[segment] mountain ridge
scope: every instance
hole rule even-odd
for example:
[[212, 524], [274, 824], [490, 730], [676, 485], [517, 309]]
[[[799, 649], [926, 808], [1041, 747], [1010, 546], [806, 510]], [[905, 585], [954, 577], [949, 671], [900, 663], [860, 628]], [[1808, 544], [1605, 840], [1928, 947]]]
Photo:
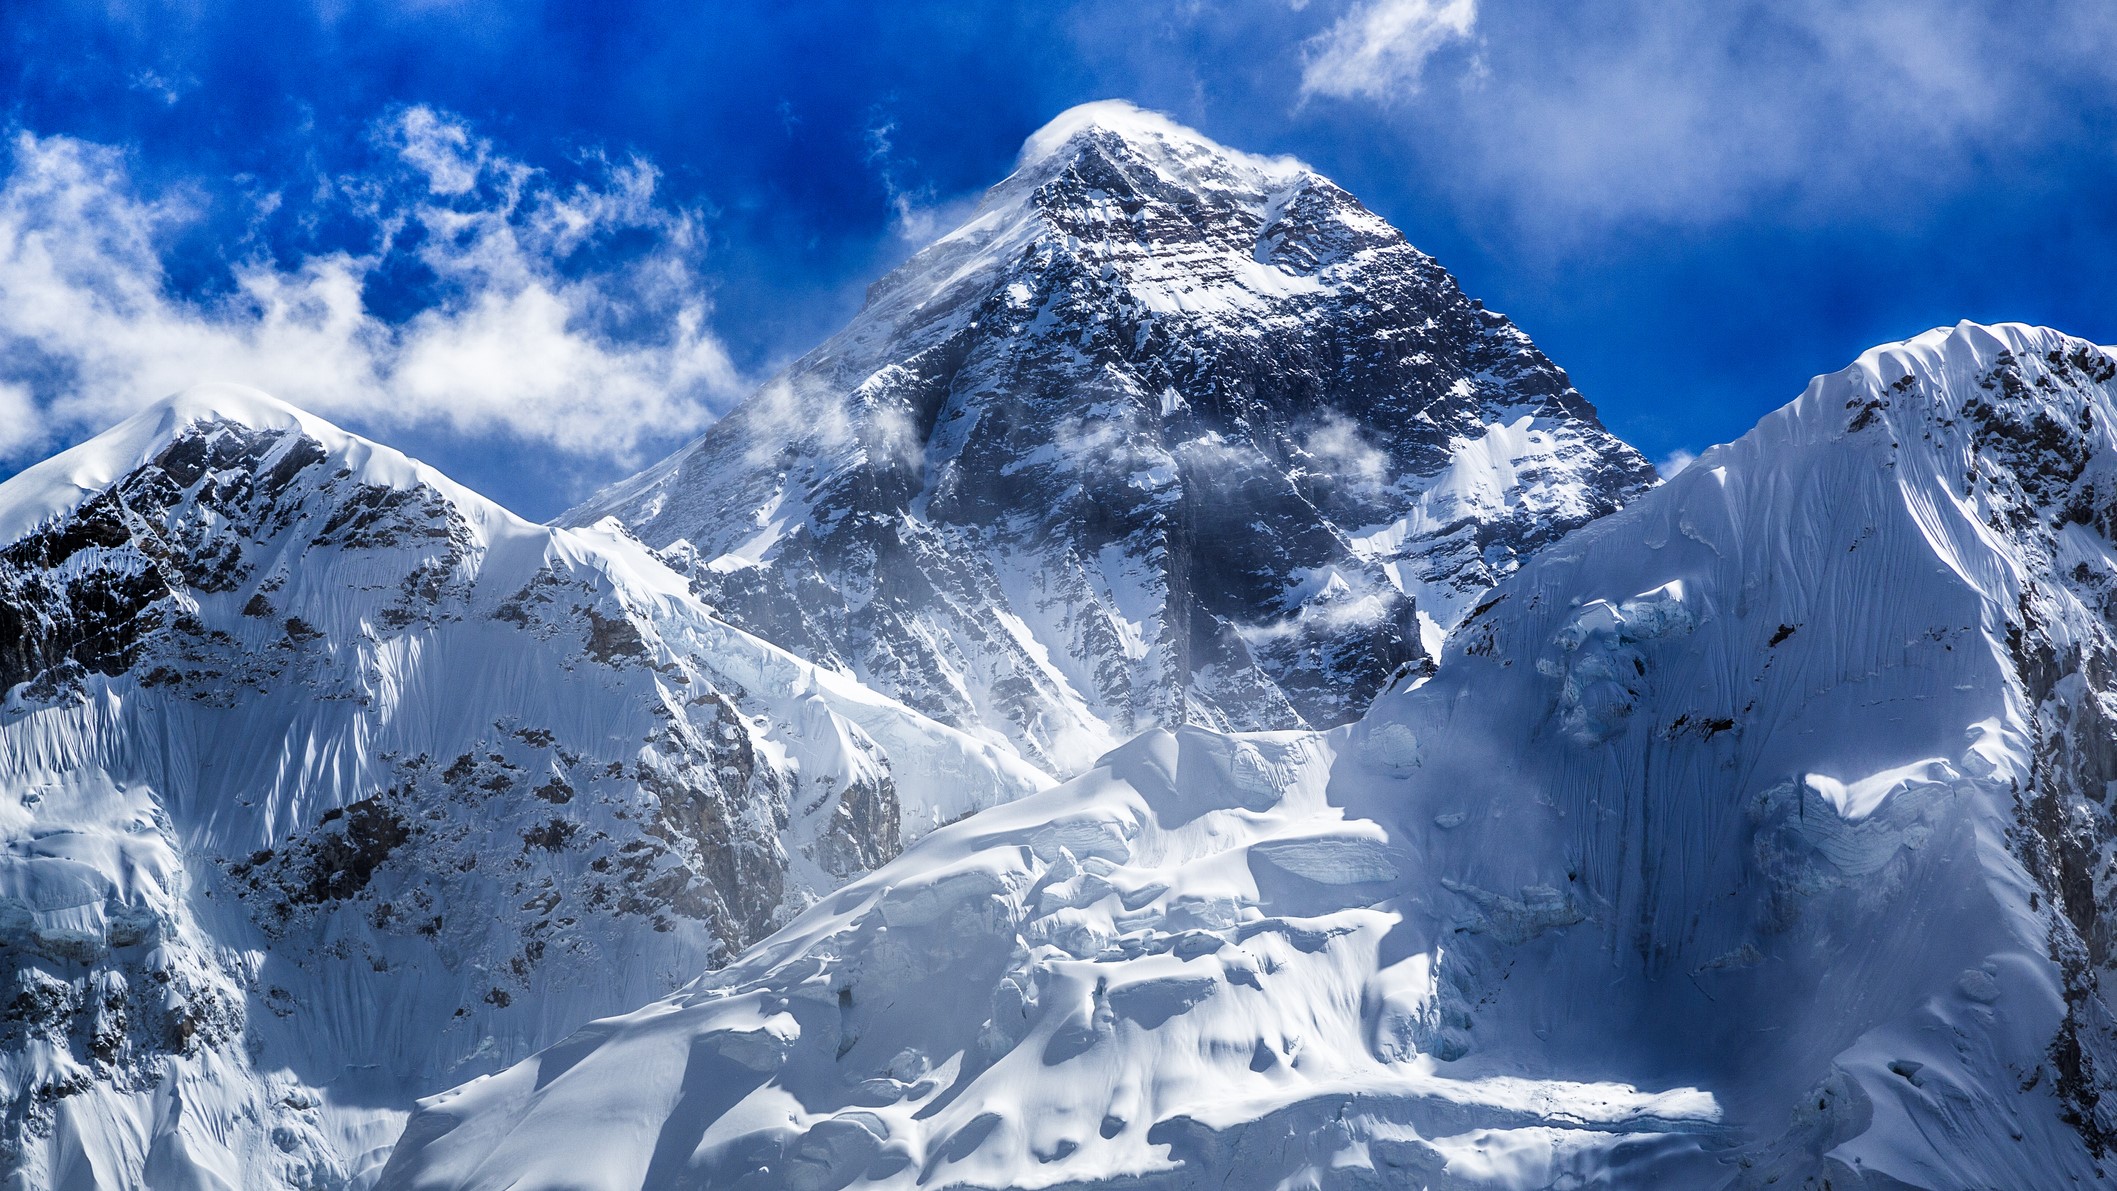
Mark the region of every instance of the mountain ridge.
[[536, 526], [401, 455], [250, 390], [211, 386], [171, 398], [0, 488], [0, 779], [13, 796], [0, 832], [0, 941], [13, 1007], [0, 1029], [0, 1160], [31, 1185], [360, 1185], [373, 1178], [413, 1097], [552, 1042], [583, 1020], [669, 988], [699, 963], [712, 964], [941, 821], [1050, 784], [1035, 768], [711, 618], [643, 545], [619, 533]]

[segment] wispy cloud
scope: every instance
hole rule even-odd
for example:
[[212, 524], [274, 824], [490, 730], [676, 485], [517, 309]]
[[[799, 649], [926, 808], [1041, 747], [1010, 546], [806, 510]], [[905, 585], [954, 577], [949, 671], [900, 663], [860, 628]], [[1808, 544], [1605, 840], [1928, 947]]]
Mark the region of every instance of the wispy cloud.
[[1478, 0], [1371, 0], [1347, 13], [1307, 45], [1301, 80], [1301, 94], [1386, 101], [1408, 97], [1419, 89], [1427, 63], [1442, 48], [1470, 37], [1477, 22]]
[[[458, 117], [417, 106], [396, 113], [373, 130], [385, 167], [375, 176], [323, 179], [328, 206], [371, 230], [360, 251], [316, 251], [287, 262], [254, 251], [228, 264], [221, 284], [179, 293], [166, 257], [176, 237], [204, 226], [204, 205], [182, 189], [149, 194], [133, 177], [122, 149], [63, 137], [15, 134], [0, 202], [0, 458], [24, 455], [63, 434], [97, 426], [166, 393], [206, 379], [245, 382], [322, 413], [387, 425], [437, 424], [467, 434], [504, 432], [578, 454], [628, 459], [643, 443], [701, 427], [742, 382], [709, 324], [700, 267], [705, 238], [695, 215], [660, 203], [657, 170], [646, 160], [588, 158], [583, 180], [567, 187], [501, 152]], [[377, 301], [389, 278], [410, 272], [425, 279], [417, 312], [385, 319]], [[623, 237], [626, 251], [603, 250]]]
[[[1565, 234], [1627, 226], [1638, 220], [1697, 225], [1767, 211], [1788, 219], [1828, 217], [1872, 201], [1905, 218], [1904, 203], [1956, 193], [2001, 159], [2076, 136], [2089, 110], [2105, 109], [2117, 69], [2103, 49], [2117, 37], [2117, 8], [2040, 0], [2015, 5], [1922, 3], [1917, 0], [1780, 0], [1682, 6], [1620, 0], [1597, 5], [1485, 5], [1479, 14], [1478, 74], [1466, 88], [1432, 89], [1405, 123], [1470, 202], [1499, 203], [1533, 228]], [[1347, 90], [1372, 99], [1390, 92], [1364, 84]]]
[[1321, 31], [1292, 46], [1300, 102], [1323, 98], [1374, 108], [1361, 119], [1393, 125], [1423, 168], [1467, 205], [1501, 213], [1544, 242], [1575, 243], [1652, 224], [1702, 226], [1763, 214], [1780, 221], [1842, 218], [1847, 212], [1902, 224], [1922, 202], [1945, 202], [2022, 156], [2105, 134], [2117, 89], [2117, 61], [2104, 51], [2117, 37], [2117, 8], [2056, 0], [1936, 5], [1915, 0], [1748, 0], [1685, 6], [1637, 0], [1563, 6], [1483, 0], [1343, 0]]
[[902, 246], [922, 247], [966, 219], [977, 206], [978, 192], [943, 197], [930, 181], [913, 181], [919, 170], [918, 162], [905, 155], [897, 146], [898, 126], [895, 120], [885, 117], [879, 107], [868, 112], [865, 161], [881, 185], [890, 213], [889, 229]]
[[902, 159], [896, 151], [895, 140], [897, 126], [894, 121], [880, 118], [879, 113], [866, 130], [866, 162], [875, 171], [891, 210], [893, 229], [905, 240], [923, 244], [939, 231], [935, 206], [935, 192], [931, 184], [909, 185], [903, 175], [916, 164]]
[[1387, 478], [1388, 459], [1384, 453], [1367, 441], [1357, 423], [1334, 410], [1325, 410], [1319, 424], [1309, 432], [1303, 441], [1303, 449], [1314, 458], [1323, 471], [1342, 480], [1368, 485], [1378, 484]]
[[173, 76], [151, 69], [141, 69], [131, 75], [127, 83], [131, 89], [151, 95], [165, 105], [173, 105], [180, 101], [184, 94], [196, 86], [196, 80], [182, 75]]

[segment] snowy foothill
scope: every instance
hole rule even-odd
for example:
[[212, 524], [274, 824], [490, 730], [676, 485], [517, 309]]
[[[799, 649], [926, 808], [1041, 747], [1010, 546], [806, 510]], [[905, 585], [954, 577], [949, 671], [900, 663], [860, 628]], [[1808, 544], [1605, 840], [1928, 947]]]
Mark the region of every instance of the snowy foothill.
[[1381, 1163], [1377, 1177], [1441, 1177], [1454, 1160], [1549, 1179], [1624, 1151], [1645, 1167], [1675, 1164], [1719, 1130], [1720, 1106], [1692, 1087], [1642, 1088], [1621, 1080], [1523, 1077], [1506, 1064], [1451, 1063], [1472, 1010], [1449, 965], [1456, 943], [1407, 920], [1411, 905], [1446, 893], [1402, 837], [1389, 778], [1348, 803], [1337, 771], [1352, 734], [1231, 737], [1189, 729], [1144, 735], [1068, 785], [952, 826], [826, 903], [731, 967], [631, 1016], [597, 1024], [539, 1059], [427, 1102], [403, 1141], [385, 1187], [934, 1185], [1022, 1187], [1219, 1182], [1239, 1153], [1244, 1179], [1261, 1186], [1331, 1177], [1356, 1150]]

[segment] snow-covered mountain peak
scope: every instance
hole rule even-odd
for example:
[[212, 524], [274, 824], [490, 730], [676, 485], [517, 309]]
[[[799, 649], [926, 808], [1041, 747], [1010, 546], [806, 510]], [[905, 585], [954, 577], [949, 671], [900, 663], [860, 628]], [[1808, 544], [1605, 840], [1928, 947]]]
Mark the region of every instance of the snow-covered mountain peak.
[[1092, 155], [1107, 160], [1122, 157], [1154, 169], [1172, 179], [1184, 179], [1224, 189], [1280, 190], [1320, 177], [1305, 163], [1293, 157], [1252, 154], [1220, 144], [1163, 114], [1145, 109], [1125, 100], [1105, 100], [1081, 104], [1060, 114], [1026, 139], [1017, 160], [1015, 175], [994, 189], [1002, 193], [1019, 192], [1022, 178], [1040, 182]]
[[[2016, 323], [1985, 325], [1966, 321], [1871, 349], [1841, 370], [1815, 377], [1798, 399], [1763, 419], [1745, 441], [1770, 442], [1789, 453], [1845, 442], [1847, 452], [1895, 475], [1908, 501], [1945, 503], [2005, 539], [2007, 550], [2059, 550], [2071, 524], [2108, 533], [2117, 523], [2105, 509], [2117, 491], [2117, 405], [2112, 398], [2117, 352], [2049, 328]], [[1718, 447], [1700, 458], [1709, 474], [1729, 447]]]
[[2088, 342], [2053, 328], [2013, 322], [1992, 324], [1963, 320], [1951, 326], [1936, 327], [1903, 341], [1879, 345], [1866, 351], [1839, 373], [1821, 375], [1811, 384], [1828, 385], [1832, 377], [1874, 385], [1893, 386], [1908, 376], [1935, 376], [1947, 373], [1976, 374], [2001, 364], [2004, 357], [2031, 354], [2047, 358], [2054, 349], [2064, 355]]
[[[304, 439], [359, 482], [397, 489], [428, 485], [484, 516], [512, 515], [397, 450], [353, 434], [324, 419], [256, 389], [235, 384], [215, 383], [194, 386], [156, 401], [86, 441], [0, 481], [0, 545], [10, 544], [40, 525], [66, 513], [154, 460], [178, 441], [220, 427], [238, 430], [249, 443], [242, 453], [250, 463]], [[229, 454], [219, 462], [224, 466], [236, 457]], [[211, 462], [210, 451], [199, 462]]]
[[922, 255], [939, 269], [904, 268], [876, 285], [872, 296], [923, 305], [967, 274], [990, 269], [1039, 244], [1117, 279], [1130, 299], [1162, 313], [1207, 312], [1219, 307], [1260, 312], [1302, 285], [1315, 285], [1338, 250], [1326, 242], [1346, 235], [1402, 240], [1393, 229], [1303, 162], [1290, 157], [1266, 157], [1229, 148], [1167, 117], [1121, 101], [1101, 101], [1066, 111], [1027, 140], [1015, 172], [989, 190], [969, 220]]
[[1881, 421], [1907, 429], [1918, 419], [1949, 426], [1979, 406], [2002, 407], [2021, 415], [2038, 408], [2071, 417], [2094, 404], [2095, 386], [2103, 382], [2112, 351], [2050, 328], [2018, 323], [1986, 324], [1964, 321], [1953, 326], [1935, 328], [1904, 341], [1872, 347], [1841, 371], [1818, 376], [1786, 413], [1829, 426], [1835, 407], [1852, 411], [1835, 429], [1851, 434]]
[[1051, 784], [1004, 746], [972, 739], [715, 619], [651, 551], [618, 527], [558, 529], [525, 521], [404, 456], [248, 389], [181, 393], [0, 489], [0, 758], [0, 981], [15, 1008], [0, 1024], [0, 1175], [34, 1186], [342, 1186], [385, 1152], [410, 1098], [547, 1043], [583, 1019], [664, 992], [938, 824]]
[[1418, 665], [1481, 593], [1531, 549], [1624, 502], [1653, 481], [1647, 463], [1600, 427], [1592, 408], [1512, 323], [1465, 297], [1447, 272], [1352, 197], [1297, 162], [1242, 154], [1129, 104], [1094, 104], [1065, 114], [1030, 139], [1021, 169], [992, 189], [971, 219], [876, 283], [857, 318], [682, 452], [566, 514], [569, 525], [617, 515], [694, 579], [699, 595], [726, 616], [799, 653], [846, 669], [943, 720], [1011, 743], [1054, 772], [1077, 772], [1124, 738], [1157, 723], [1277, 728], [1345, 722], [1399, 666]]

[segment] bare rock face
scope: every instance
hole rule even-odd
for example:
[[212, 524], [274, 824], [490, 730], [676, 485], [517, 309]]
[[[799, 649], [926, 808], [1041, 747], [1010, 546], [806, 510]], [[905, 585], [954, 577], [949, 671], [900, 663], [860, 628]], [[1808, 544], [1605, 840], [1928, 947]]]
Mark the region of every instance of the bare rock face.
[[677, 565], [719, 614], [808, 658], [841, 667], [939, 719], [1013, 744], [1052, 770], [1077, 771], [1114, 743], [1159, 723], [1250, 729], [1337, 725], [1356, 717], [1393, 671], [1425, 664], [1438, 641], [1521, 556], [1627, 501], [1654, 481], [1650, 466], [1600, 426], [1591, 407], [1515, 326], [1462, 294], [1448, 273], [1350, 195], [1296, 161], [1243, 155], [1127, 105], [1095, 104], [1067, 114], [1030, 140], [1015, 173], [992, 189], [969, 221], [876, 284], [854, 322], [681, 452], [566, 516], [575, 525], [615, 515]]
[[250, 391], [215, 389], [184, 394], [0, 486], [0, 976], [0, 1175], [44, 1186], [339, 1186], [371, 1175], [413, 1099], [552, 1043], [583, 1021], [633, 1006], [732, 956], [843, 880], [884, 862], [931, 824], [1050, 784], [1010, 752], [974, 742], [714, 619], [643, 545], [619, 534], [553, 529], [523, 521], [404, 457]]
[[1901, 438], [1922, 411], [1966, 445], [1946, 460], [1960, 475], [1962, 496], [2015, 561], [2012, 608], [2000, 608], [2004, 650], [2031, 724], [2029, 780], [2016, 790], [2013, 850], [2042, 893], [2049, 950], [2061, 972], [2067, 1015], [2049, 1050], [2050, 1068], [2069, 1117], [2099, 1161], [2117, 1147], [2117, 991], [2104, 982], [2117, 963], [2117, 873], [2110, 864], [2117, 826], [2109, 795], [2117, 782], [2117, 359], [2092, 344], [2047, 332], [1994, 344], [1967, 378], [1909, 373], [1850, 409], [1849, 428]]

